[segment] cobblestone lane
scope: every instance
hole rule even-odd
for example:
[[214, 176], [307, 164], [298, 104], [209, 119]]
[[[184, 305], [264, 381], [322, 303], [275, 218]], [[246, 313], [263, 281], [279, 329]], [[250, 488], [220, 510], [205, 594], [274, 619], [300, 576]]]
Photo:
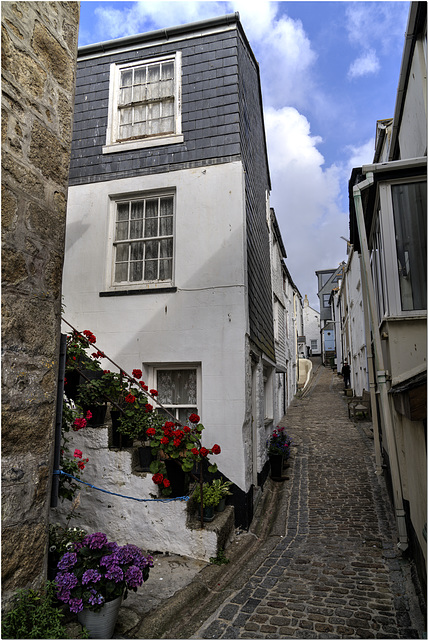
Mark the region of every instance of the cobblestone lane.
[[315, 375], [314, 383], [305, 399], [295, 401], [282, 422], [296, 443], [288, 471], [288, 511], [285, 530], [278, 537], [279, 542], [256, 569], [244, 587], [234, 592], [193, 637], [202, 638], [417, 638], [422, 634], [411, 624], [409, 599], [414, 598], [403, 570], [403, 561], [397, 547], [393, 521], [382, 484], [374, 473], [373, 458], [373, 443], [359, 426], [348, 420], [342, 389], [342, 382], [331, 370], [320, 367]]

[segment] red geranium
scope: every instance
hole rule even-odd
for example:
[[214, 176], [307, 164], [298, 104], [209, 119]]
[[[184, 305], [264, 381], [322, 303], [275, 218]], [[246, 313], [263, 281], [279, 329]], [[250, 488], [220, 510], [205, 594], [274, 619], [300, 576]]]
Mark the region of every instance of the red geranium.
[[90, 420], [92, 417], [92, 412], [89, 410], [87, 410], [86, 415], [86, 420]]
[[128, 403], [134, 403], [135, 401], [135, 396], [130, 393], [125, 397], [125, 401]]
[[148, 436], [152, 436], [156, 435], [156, 431], [153, 427], [146, 429], [146, 433]]
[[167, 421], [164, 423], [164, 427], [170, 429], [175, 426], [175, 423], [168, 421]]
[[145, 405], [145, 411], [147, 412], [151, 412], [153, 410], [153, 406], [151, 404], [147, 403]]
[[206, 447], [201, 447], [200, 451], [200, 455], [203, 457], [207, 457], [208, 453], [209, 453], [208, 449], [204, 448]]
[[162, 483], [164, 479], [163, 475], [160, 473], [155, 473], [152, 478], [153, 482], [158, 485], [162, 484]]
[[199, 450], [196, 448], [192, 448], [191, 451], [192, 454], [196, 456], [199, 455]]
[[134, 369], [132, 372], [133, 377], [137, 379], [140, 379], [142, 376], [142, 371], [138, 369]]
[[150, 393], [152, 396], [156, 396], [158, 395], [158, 391], [154, 389], [152, 389], [151, 388]]
[[73, 456], [76, 458], [82, 458], [83, 453], [81, 453], [83, 452], [77, 449], [75, 449]]
[[83, 333], [83, 335], [85, 335], [90, 343], [92, 344], [96, 342], [96, 338], [94, 334], [90, 331], [88, 330], [84, 330]]
[[166, 478], [163, 479], [163, 484], [165, 488], [168, 488], [170, 485], [170, 481]]
[[169, 444], [169, 439], [165, 436], [161, 439], [160, 443], [166, 445], [164, 444]]
[[200, 419], [200, 418], [197, 414], [193, 413], [189, 416], [189, 421], [193, 423], [199, 423]]
[[86, 459], [77, 461], [77, 464], [80, 470], [84, 470], [85, 466], [85, 463], [89, 461], [89, 460], [87, 457]]
[[221, 449], [219, 445], [215, 444], [212, 448], [212, 453], [216, 455], [221, 453]]
[[181, 443], [181, 440], [177, 438], [178, 439], [174, 439], [173, 444], [175, 447], [179, 447]]
[[72, 427], [74, 431], [78, 431], [86, 427], [87, 422], [85, 418], [76, 418], [73, 423]]
[[183, 427], [184, 434], [185, 433], [190, 433], [191, 431], [190, 427], [186, 425], [186, 426]]

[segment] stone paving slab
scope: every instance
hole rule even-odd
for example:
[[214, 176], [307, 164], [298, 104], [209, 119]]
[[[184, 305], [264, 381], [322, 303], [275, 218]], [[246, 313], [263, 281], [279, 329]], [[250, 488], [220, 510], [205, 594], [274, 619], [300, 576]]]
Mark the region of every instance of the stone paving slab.
[[277, 541], [260, 561], [243, 586], [232, 592], [191, 638], [423, 638], [423, 621], [415, 613], [415, 595], [405, 573], [406, 563], [396, 545], [397, 538], [393, 516], [386, 495], [383, 479], [375, 475], [373, 459], [373, 441], [368, 435], [370, 430], [348, 419], [342, 388], [342, 380], [329, 369], [320, 366], [305, 397], [295, 400], [281, 423], [295, 442], [290, 467], [287, 471], [288, 483], [282, 531], [274, 530]]

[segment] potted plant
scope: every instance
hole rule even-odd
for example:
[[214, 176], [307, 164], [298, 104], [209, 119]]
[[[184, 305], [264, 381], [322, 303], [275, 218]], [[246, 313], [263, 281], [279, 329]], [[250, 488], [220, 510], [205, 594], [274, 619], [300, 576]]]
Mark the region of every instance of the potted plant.
[[[222, 498], [222, 491], [219, 484], [214, 481], [210, 483], [204, 483], [202, 487], [203, 511], [203, 518], [205, 522], [211, 522], [214, 518], [214, 510]], [[200, 503], [201, 497], [200, 487], [196, 487], [193, 496], [195, 502]]]
[[153, 558], [149, 555], [145, 557], [139, 548], [131, 544], [120, 546], [115, 542], [109, 542], [105, 533], [98, 532], [86, 536], [81, 542], [74, 543], [74, 549], [66, 552], [57, 564], [58, 572], [54, 581], [58, 588], [57, 598], [67, 605], [72, 613], [78, 613], [78, 619], [89, 631], [92, 638], [111, 638], [113, 634], [118, 612], [123, 598], [127, 597], [128, 590], [136, 591], [148, 578], [150, 569], [153, 565]]
[[101, 377], [92, 379], [79, 385], [76, 396], [76, 404], [82, 408], [84, 412], [89, 410], [93, 416], [88, 421], [88, 426], [93, 427], [104, 425], [107, 408], [107, 396], [105, 392], [106, 385], [104, 380], [105, 374], [101, 371]]
[[232, 492], [228, 489], [233, 483], [229, 481], [219, 478], [212, 481], [213, 486], [215, 486], [218, 493], [221, 496], [219, 502], [216, 507], [216, 512], [221, 512], [225, 510], [227, 496], [232, 495]]
[[276, 427], [267, 440], [267, 450], [270, 463], [272, 479], [282, 479], [282, 469], [284, 460], [288, 459], [290, 452], [290, 448], [292, 441], [290, 437], [286, 433], [284, 427]]
[[96, 343], [96, 337], [91, 331], [86, 330], [82, 333], [74, 331], [67, 335], [67, 350], [64, 385], [64, 391], [69, 399], [75, 400], [79, 385], [87, 379], [98, 377], [102, 374], [102, 370], [97, 358], [105, 355], [98, 351], [93, 352], [93, 358], [88, 354], [88, 350]]

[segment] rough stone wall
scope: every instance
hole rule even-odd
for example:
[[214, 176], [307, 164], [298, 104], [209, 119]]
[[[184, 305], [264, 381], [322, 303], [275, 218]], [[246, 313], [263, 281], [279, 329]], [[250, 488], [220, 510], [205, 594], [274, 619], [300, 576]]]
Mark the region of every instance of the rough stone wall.
[[5, 600], [19, 587], [37, 586], [45, 577], [56, 399], [56, 387], [60, 329], [61, 287], [69, 161], [72, 129], [79, 12], [79, 2], [2, 2], [2, 281], [2, 595]]

